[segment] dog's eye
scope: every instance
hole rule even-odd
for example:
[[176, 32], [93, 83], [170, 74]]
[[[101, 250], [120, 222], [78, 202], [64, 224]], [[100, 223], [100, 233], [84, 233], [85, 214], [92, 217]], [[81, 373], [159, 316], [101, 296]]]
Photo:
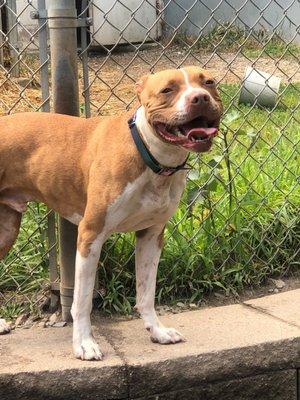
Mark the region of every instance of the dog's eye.
[[169, 93], [173, 91], [172, 88], [168, 87], [167, 87], [163, 89], [159, 92], [165, 94]]
[[211, 79], [209, 79], [205, 81], [205, 85], [211, 86], [215, 84], [215, 81]]

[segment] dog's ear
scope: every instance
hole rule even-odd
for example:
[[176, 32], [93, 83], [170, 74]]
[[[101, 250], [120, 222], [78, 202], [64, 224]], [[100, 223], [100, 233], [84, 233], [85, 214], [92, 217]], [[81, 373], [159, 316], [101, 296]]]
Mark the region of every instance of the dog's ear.
[[140, 100], [140, 97], [141, 93], [143, 90], [148, 79], [148, 76], [146, 75], [144, 76], [143, 76], [136, 82], [135, 87], [136, 93], [139, 100]]

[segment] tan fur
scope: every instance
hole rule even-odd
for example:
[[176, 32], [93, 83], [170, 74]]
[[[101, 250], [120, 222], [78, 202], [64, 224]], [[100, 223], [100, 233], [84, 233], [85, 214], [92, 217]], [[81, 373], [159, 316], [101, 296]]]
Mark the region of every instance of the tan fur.
[[25, 113], [0, 117], [0, 201], [14, 209], [24, 210], [29, 200], [41, 201], [65, 217], [77, 213], [85, 216], [84, 221], [79, 230], [79, 248], [83, 255], [88, 252], [88, 246], [94, 239], [96, 234], [101, 230], [107, 207], [123, 190], [127, 183], [134, 180], [145, 168], [132, 140], [126, 123], [131, 114], [126, 114], [121, 117], [102, 117], [86, 119], [56, 114], [36, 113]]

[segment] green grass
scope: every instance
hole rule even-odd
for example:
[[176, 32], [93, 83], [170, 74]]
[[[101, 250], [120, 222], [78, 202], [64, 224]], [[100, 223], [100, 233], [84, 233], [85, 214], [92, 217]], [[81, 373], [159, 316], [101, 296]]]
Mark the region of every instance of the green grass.
[[[300, 115], [299, 102], [300, 84], [281, 86], [281, 99], [274, 111], [237, 104], [239, 86], [222, 84], [220, 89], [226, 111], [220, 134], [212, 151], [200, 157], [190, 156], [190, 163], [193, 167], [189, 174], [189, 181], [180, 207], [167, 226], [165, 245], [160, 264], [157, 285], [157, 302], [171, 302], [181, 300], [199, 302], [205, 293], [216, 289], [231, 293], [239, 292], [247, 285], [260, 285], [267, 277], [288, 274], [300, 268], [300, 192], [299, 188], [300, 166]], [[28, 296], [38, 290], [48, 278], [47, 258], [42, 255], [46, 251], [45, 222], [37, 230], [37, 222], [46, 211], [42, 208], [29, 210], [24, 219], [23, 230], [13, 251], [0, 265], [0, 291], [13, 293], [18, 288]], [[133, 254], [134, 238], [132, 234], [116, 235], [105, 244], [99, 270], [99, 277], [101, 300], [99, 305], [108, 312], [130, 312], [135, 300], [134, 258]], [[32, 305], [22, 296], [1, 309], [0, 313], [11, 316]], [[9, 273], [5, 273], [5, 268], [10, 262]], [[31, 243], [26, 243], [29, 234]]]
[[39, 204], [31, 204], [22, 219], [22, 224], [17, 241], [5, 259], [0, 262], [0, 315], [9, 319], [15, 317], [23, 311], [33, 309], [36, 298], [35, 294], [45, 287], [46, 282], [49, 282], [49, 275], [47, 251], [48, 247], [47, 243], [46, 206]]
[[198, 50], [210, 52], [238, 52], [250, 58], [255, 58], [261, 56], [265, 56], [275, 58], [291, 58], [295, 60], [299, 60], [300, 54], [300, 46], [294, 42], [285, 42], [282, 38], [282, 34], [271, 33], [264, 30], [252, 31], [227, 23], [217, 24], [207, 33], [203, 33], [198, 36], [189, 35], [178, 32], [172, 42], [182, 45], [187, 45], [194, 50]]

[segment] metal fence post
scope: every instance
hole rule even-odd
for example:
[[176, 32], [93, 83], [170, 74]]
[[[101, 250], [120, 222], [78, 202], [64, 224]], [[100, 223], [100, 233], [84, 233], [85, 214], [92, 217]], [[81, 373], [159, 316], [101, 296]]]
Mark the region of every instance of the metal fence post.
[[[31, 18], [36, 19], [38, 16], [38, 27], [39, 55], [41, 67], [40, 70], [41, 83], [42, 101], [41, 110], [44, 112], [50, 112], [49, 74], [49, 57], [47, 49], [47, 19], [45, 14], [46, 6], [46, 0], [37, 0], [38, 11], [38, 15], [36, 15], [36, 10], [32, 12]], [[50, 310], [56, 310], [59, 300], [58, 279], [57, 245], [56, 232], [56, 218], [55, 214], [52, 210], [47, 217], [47, 232], [49, 251], [49, 267], [51, 290]], [[44, 18], [40, 17], [44, 12]]]
[[7, 0], [7, 12], [8, 34], [10, 46], [9, 45], [10, 51], [10, 57], [12, 64], [10, 67], [11, 76], [16, 77], [20, 77], [20, 66], [19, 49], [18, 28], [17, 11], [17, 7], [16, 0]]
[[[77, 39], [76, 35], [77, 19], [75, 0], [52, 0], [48, 2], [48, 14], [49, 22], [50, 42], [52, 81], [53, 104], [55, 112], [65, 114], [79, 116], [79, 110], [78, 81], [77, 58]], [[66, 321], [71, 320], [70, 310], [73, 298], [73, 292], [75, 269], [75, 262], [77, 231], [77, 227], [60, 217], [60, 268], [61, 274], [60, 291], [62, 310], [62, 318]]]

